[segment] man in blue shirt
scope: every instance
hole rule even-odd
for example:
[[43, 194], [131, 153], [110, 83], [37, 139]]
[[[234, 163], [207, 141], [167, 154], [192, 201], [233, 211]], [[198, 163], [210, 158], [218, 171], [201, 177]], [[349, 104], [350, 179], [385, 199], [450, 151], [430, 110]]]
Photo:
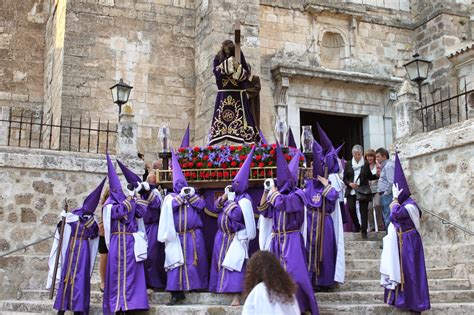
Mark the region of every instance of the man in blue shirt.
[[377, 165], [380, 169], [380, 176], [378, 181], [377, 192], [381, 197], [382, 210], [385, 228], [386, 230], [389, 223], [390, 210], [389, 206], [392, 201], [393, 196], [392, 193], [392, 188], [394, 176], [394, 162], [389, 159], [389, 153], [385, 148], [380, 148], [376, 150], [376, 155]]

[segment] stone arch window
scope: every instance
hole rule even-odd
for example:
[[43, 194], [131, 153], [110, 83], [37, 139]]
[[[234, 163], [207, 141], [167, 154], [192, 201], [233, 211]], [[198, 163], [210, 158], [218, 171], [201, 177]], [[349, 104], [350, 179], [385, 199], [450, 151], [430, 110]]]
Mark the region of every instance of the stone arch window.
[[328, 68], [341, 69], [344, 67], [344, 60], [346, 56], [346, 45], [344, 39], [340, 33], [330, 31], [326, 31], [323, 35], [321, 41], [321, 65]]

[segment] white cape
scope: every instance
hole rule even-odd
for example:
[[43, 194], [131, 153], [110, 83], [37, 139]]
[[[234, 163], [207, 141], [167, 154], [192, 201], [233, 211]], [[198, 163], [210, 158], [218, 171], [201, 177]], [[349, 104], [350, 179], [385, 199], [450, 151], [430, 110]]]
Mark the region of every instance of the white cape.
[[178, 234], [175, 228], [173, 216], [172, 202], [174, 198], [172, 195], [167, 195], [164, 200], [162, 205], [159, 223], [157, 241], [165, 243], [165, 262], [164, 264], [165, 270], [170, 270], [183, 265], [184, 263], [184, 257], [183, 252]]
[[301, 314], [296, 297], [294, 297], [293, 302], [289, 304], [282, 303], [278, 301], [272, 302], [270, 301], [266, 286], [262, 281], [254, 287], [246, 299], [242, 309], [242, 315], [297, 315]]
[[245, 229], [238, 231], [236, 235], [233, 239], [225, 256], [223, 261], [222, 266], [231, 271], [241, 271], [244, 261], [249, 258], [248, 253], [248, 245], [251, 240], [255, 238], [256, 234], [256, 230], [255, 221], [252, 204], [250, 200], [246, 198], [243, 198], [238, 202], [243, 214], [245, 225]]
[[335, 209], [331, 214], [331, 218], [332, 217], [335, 234], [337, 250], [336, 262], [335, 275], [334, 280], [339, 283], [344, 283], [345, 279], [345, 257], [344, 234], [342, 218], [342, 210], [344, 210], [340, 208], [340, 201], [344, 200], [344, 184], [338, 174], [331, 174], [327, 177], [331, 183], [331, 186], [337, 191], [339, 196], [338, 200], [336, 200]]
[[271, 218], [267, 218], [260, 214], [258, 222], [259, 236], [259, 246], [260, 250], [264, 250], [267, 251], [271, 248], [270, 247], [272, 236], [272, 220]]
[[390, 223], [387, 229], [387, 235], [383, 239], [383, 248], [381, 256], [381, 262], [380, 267], [381, 279], [380, 283], [383, 288], [394, 290], [397, 285], [401, 283], [401, 274], [399, 256], [399, 252], [397, 234], [394, 226]]
[[[79, 216], [71, 213], [67, 213], [66, 218], [62, 243], [61, 252], [59, 259], [57, 272], [56, 277], [56, 283], [55, 287], [57, 288], [59, 284], [58, 281], [60, 281], [61, 275], [62, 266], [64, 261], [70, 239], [71, 229], [70, 225], [67, 223], [72, 223], [79, 220]], [[56, 229], [52, 247], [49, 258], [48, 263], [49, 270], [47, 280], [46, 289], [50, 289], [52, 285], [54, 269], [56, 258], [57, 251], [59, 246], [59, 241], [60, 235], [58, 229]], [[90, 256], [90, 275], [92, 275], [98, 250], [99, 237], [89, 240]]]

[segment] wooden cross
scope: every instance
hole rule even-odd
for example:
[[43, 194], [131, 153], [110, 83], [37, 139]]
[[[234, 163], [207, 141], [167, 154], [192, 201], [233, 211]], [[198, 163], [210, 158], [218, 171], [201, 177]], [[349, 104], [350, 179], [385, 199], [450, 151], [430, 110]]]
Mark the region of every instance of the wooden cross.
[[239, 20], [236, 20], [234, 30], [235, 40], [234, 39], [235, 46], [234, 66], [236, 69], [241, 62], [241, 46], [240, 48], [241, 42], [241, 24]]

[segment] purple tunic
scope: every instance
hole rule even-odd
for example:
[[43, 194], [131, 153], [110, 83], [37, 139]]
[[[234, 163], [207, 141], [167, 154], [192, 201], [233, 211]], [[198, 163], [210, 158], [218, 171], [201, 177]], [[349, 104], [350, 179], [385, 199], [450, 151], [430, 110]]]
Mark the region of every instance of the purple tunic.
[[[306, 183], [305, 193], [307, 201], [307, 242], [306, 246], [308, 253], [308, 270], [314, 285], [327, 287], [335, 285], [334, 277], [336, 264], [337, 250], [336, 238], [331, 214], [335, 209], [335, 205], [338, 198], [338, 194], [336, 190], [330, 186], [325, 187], [319, 184], [314, 185], [312, 179]], [[323, 198], [325, 201], [324, 221], [321, 222]], [[321, 232], [323, 233], [322, 244], [322, 257], [320, 257], [321, 243]], [[321, 231], [323, 223], [325, 230]]]
[[385, 289], [384, 300], [387, 304], [403, 309], [420, 312], [430, 309], [430, 304], [429, 291], [425, 263], [423, 247], [420, 235], [416, 229], [404, 205], [410, 204], [417, 205], [410, 197], [402, 205], [394, 204], [391, 210], [390, 220], [396, 229], [399, 242], [399, 249], [401, 264], [401, 272], [403, 284], [399, 284], [395, 290], [391, 290]]
[[136, 202], [135, 198], [128, 198], [121, 203], [112, 205], [111, 214], [111, 230], [105, 287], [103, 301], [103, 313], [108, 314], [116, 312], [149, 308], [146, 287], [145, 275], [143, 262], [136, 262], [134, 251], [134, 240], [133, 233], [138, 231], [137, 219], [144, 216], [146, 209], [142, 204]]
[[307, 269], [306, 251], [303, 238], [300, 230], [304, 221], [304, 208], [306, 200], [303, 190], [297, 189], [288, 193], [282, 194], [278, 192], [271, 193], [268, 197], [266, 203], [259, 208], [261, 214], [268, 218], [272, 218], [273, 224], [272, 228], [273, 232], [270, 246], [270, 250], [280, 261], [285, 270], [287, 271], [298, 286], [296, 295], [301, 312], [308, 310], [314, 315], [319, 314], [318, 308], [310, 278]]
[[88, 220], [79, 218], [77, 222], [68, 223], [71, 227], [71, 233], [61, 273], [61, 280], [58, 289], [54, 305], [54, 309], [59, 310], [69, 310], [71, 311], [89, 313], [90, 297], [90, 279], [91, 269], [89, 240], [98, 237], [98, 226], [93, 216]]
[[247, 79], [251, 72], [248, 67], [243, 54], [241, 55], [242, 73], [238, 79], [234, 79], [232, 75], [228, 75], [225, 73], [222, 61], [216, 56], [213, 63], [213, 71], [215, 76], [218, 89], [218, 93], [216, 99], [214, 113], [211, 125], [210, 133], [209, 146], [226, 140], [241, 143], [260, 143], [260, 133], [256, 126], [250, 110], [249, 103], [246, 92]]
[[166, 272], [164, 268], [164, 243], [158, 242], [157, 238], [160, 213], [161, 201], [154, 191], [151, 191], [145, 199], [139, 201], [147, 206], [147, 210], [143, 218], [145, 224], [148, 244], [147, 253], [147, 259], [144, 263], [146, 283], [147, 287], [155, 289], [166, 287]]
[[186, 291], [203, 289], [207, 289], [208, 285], [208, 265], [206, 249], [203, 234], [201, 230], [203, 226], [200, 215], [205, 206], [205, 201], [197, 195], [183, 198], [177, 194], [172, 193], [173, 199], [172, 204], [174, 221], [176, 232], [178, 233], [183, 251], [184, 259], [184, 265], [167, 271], [167, 282], [166, 291]]
[[243, 283], [245, 275], [246, 266], [245, 262], [241, 271], [231, 271], [223, 267], [222, 264], [231, 243], [236, 235], [235, 233], [245, 228], [245, 223], [242, 211], [238, 203], [239, 199], [246, 198], [251, 200], [249, 194], [243, 194], [236, 197], [235, 201], [226, 200], [223, 204], [221, 198], [217, 198], [213, 212], [218, 214], [218, 230], [215, 237], [210, 275], [209, 291], [220, 293], [237, 293], [243, 291]]

